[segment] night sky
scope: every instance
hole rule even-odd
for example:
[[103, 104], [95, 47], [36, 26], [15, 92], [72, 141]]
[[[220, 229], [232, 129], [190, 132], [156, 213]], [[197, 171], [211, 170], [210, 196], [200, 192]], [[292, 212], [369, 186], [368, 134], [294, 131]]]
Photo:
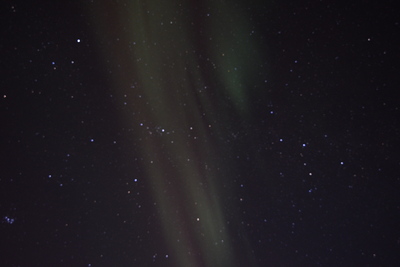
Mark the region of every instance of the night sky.
[[399, 140], [400, 99], [397, 92], [400, 88], [400, 16], [392, 1], [362, 1], [358, 4], [324, 0], [294, 1], [217, 0], [119, 1], [11, 1], [1, 3], [0, 157], [0, 266], [149, 266], [181, 267], [218, 266], [398, 266], [400, 261], [400, 174]]

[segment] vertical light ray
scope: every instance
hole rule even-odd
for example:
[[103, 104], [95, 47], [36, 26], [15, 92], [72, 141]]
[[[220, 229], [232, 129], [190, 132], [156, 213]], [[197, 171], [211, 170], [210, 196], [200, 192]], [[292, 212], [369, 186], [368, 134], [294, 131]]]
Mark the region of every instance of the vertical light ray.
[[[250, 42], [245, 40], [250, 31], [238, 9], [232, 9], [221, 1], [207, 1], [211, 9], [211, 18], [205, 13], [196, 15], [202, 19], [196, 23], [204, 24], [204, 31], [212, 36], [211, 42], [206, 41], [202, 44], [197, 44], [191, 17], [190, 2], [179, 4], [174, 1], [130, 1], [122, 8], [109, 4], [100, 4], [92, 14], [104, 59], [112, 69], [113, 79], [112, 86], [120, 97], [135, 82], [130, 94], [132, 117], [126, 114], [121, 114], [123, 125], [130, 125], [140, 143], [144, 166], [147, 172], [146, 177], [151, 188], [163, 229], [165, 241], [172, 250], [177, 266], [236, 266], [235, 253], [226, 224], [225, 208], [220, 200], [227, 197], [220, 189], [232, 167], [226, 162], [218, 148], [218, 141], [211, 133], [217, 134], [226, 126], [214, 124], [215, 116], [227, 116], [218, 101], [221, 93], [227, 95], [238, 114], [246, 114], [248, 107], [246, 92], [246, 73], [244, 69], [249, 68], [252, 60], [246, 51], [255, 49]], [[160, 126], [170, 133], [155, 133], [153, 128]]]

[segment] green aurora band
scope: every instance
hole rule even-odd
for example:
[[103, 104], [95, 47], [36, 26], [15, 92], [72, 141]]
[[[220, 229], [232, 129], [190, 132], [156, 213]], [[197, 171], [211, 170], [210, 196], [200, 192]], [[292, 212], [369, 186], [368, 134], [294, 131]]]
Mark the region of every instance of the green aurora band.
[[251, 40], [252, 31], [248, 19], [239, 6], [229, 5], [223, 1], [204, 1], [193, 8], [190, 1], [151, 1], [129, 1], [122, 7], [110, 1], [86, 7], [91, 14], [94, 34], [99, 42], [98, 48], [105, 68], [112, 76], [110, 83], [117, 98], [133, 104], [129, 111], [121, 111], [121, 123], [132, 128], [140, 148], [147, 179], [156, 206], [164, 237], [163, 241], [171, 250], [170, 260], [174, 262], [174, 266], [238, 266], [238, 251], [245, 255], [248, 266], [256, 266], [249, 242], [234, 243], [231, 231], [227, 230], [226, 206], [220, 200], [234, 198], [234, 192], [224, 188], [224, 184], [229, 183], [229, 175], [235, 175], [234, 167], [219, 159], [226, 157], [219, 147], [218, 135], [228, 126], [215, 123], [223, 121], [229, 122], [232, 115], [246, 120], [250, 115], [248, 92], [252, 82], [252, 66], [260, 62], [259, 50]]

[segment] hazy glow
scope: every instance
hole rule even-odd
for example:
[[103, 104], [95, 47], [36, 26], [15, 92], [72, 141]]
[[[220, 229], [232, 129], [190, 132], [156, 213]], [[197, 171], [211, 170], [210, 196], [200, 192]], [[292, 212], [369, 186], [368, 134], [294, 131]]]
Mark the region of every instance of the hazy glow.
[[165, 241], [173, 251], [169, 259], [175, 259], [177, 266], [235, 266], [235, 254], [233, 250], [225, 216], [227, 207], [223, 207], [220, 199], [228, 197], [218, 190], [220, 185], [229, 180], [224, 169], [229, 170], [232, 166], [221, 166], [217, 159], [222, 156], [211, 132], [217, 134], [224, 125], [214, 125], [215, 116], [225, 117], [236, 116], [219, 107], [218, 98], [225, 97], [236, 110], [237, 115], [246, 114], [248, 104], [246, 100], [246, 87], [250, 65], [254, 63], [254, 48], [249, 38], [251, 30], [245, 22], [244, 14], [220, 1], [206, 1], [210, 8], [196, 11], [190, 7], [190, 1], [183, 4], [173, 4], [169, 1], [131, 1], [129, 5], [122, 9], [115, 9], [111, 4], [98, 7], [93, 15], [100, 42], [110, 43], [110, 50], [102, 51], [105, 62], [112, 69], [114, 76], [112, 88], [130, 88], [132, 94], [119, 97], [134, 107], [121, 115], [123, 123], [131, 125], [137, 135], [147, 171], [146, 178], [152, 188], [152, 194], [159, 210], [159, 217], [162, 223]]

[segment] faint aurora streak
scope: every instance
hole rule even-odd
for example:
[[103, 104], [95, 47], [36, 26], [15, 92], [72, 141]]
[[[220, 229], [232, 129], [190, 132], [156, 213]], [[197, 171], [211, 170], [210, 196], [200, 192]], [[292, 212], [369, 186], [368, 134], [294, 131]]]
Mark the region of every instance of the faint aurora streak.
[[[226, 209], [221, 200], [233, 196], [234, 192], [220, 190], [235, 171], [228, 161], [219, 159], [226, 157], [219, 148], [219, 136], [227, 125], [221, 125], [215, 122], [228, 121], [231, 116], [249, 116], [247, 93], [251, 79], [252, 64], [258, 62], [257, 49], [249, 38], [251, 30], [241, 9], [227, 4], [222, 1], [205, 1], [196, 7], [191, 6], [192, 1], [128, 1], [124, 7], [106, 1], [90, 7], [94, 26], [94, 32], [104, 48], [100, 51], [106, 68], [113, 74], [111, 85], [120, 100], [128, 89], [126, 101], [130, 103], [129, 111], [121, 112], [121, 122], [131, 127], [139, 141], [146, 174], [163, 228], [165, 242], [173, 252], [169, 258], [175, 261], [174, 266], [237, 266], [235, 246], [232, 242], [233, 238], [227, 226]], [[249, 245], [242, 244], [243, 254], [251, 255]], [[163, 128], [165, 132], [151, 132], [156, 125]], [[255, 266], [250, 256], [247, 266]], [[230, 108], [224, 108], [221, 101], [225, 101]]]

